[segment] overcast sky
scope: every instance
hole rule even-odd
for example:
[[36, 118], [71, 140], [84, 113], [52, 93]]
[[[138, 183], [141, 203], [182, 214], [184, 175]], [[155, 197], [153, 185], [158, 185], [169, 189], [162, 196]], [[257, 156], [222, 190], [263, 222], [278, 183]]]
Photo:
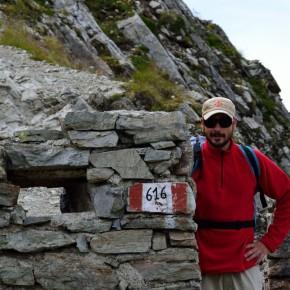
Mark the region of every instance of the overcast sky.
[[260, 60], [263, 65], [270, 70], [279, 85], [281, 91], [280, 95], [286, 108], [290, 111], [290, 16], [290, 0], [195, 0], [183, 0], [193, 12], [195, 16], [207, 20], [211, 20], [222, 28], [238, 51], [247, 59], [251, 60], [256, 59]]

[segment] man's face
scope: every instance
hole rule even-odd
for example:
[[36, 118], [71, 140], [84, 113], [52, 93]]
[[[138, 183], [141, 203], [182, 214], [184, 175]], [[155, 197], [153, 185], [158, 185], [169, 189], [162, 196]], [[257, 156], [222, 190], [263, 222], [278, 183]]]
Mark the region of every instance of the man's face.
[[206, 120], [202, 120], [202, 126], [204, 133], [207, 138], [208, 142], [215, 147], [223, 148], [225, 146], [229, 144], [229, 142], [233, 135], [234, 130], [236, 127], [236, 121], [235, 119], [231, 119], [228, 115], [221, 113], [219, 113], [212, 116], [208, 119]]

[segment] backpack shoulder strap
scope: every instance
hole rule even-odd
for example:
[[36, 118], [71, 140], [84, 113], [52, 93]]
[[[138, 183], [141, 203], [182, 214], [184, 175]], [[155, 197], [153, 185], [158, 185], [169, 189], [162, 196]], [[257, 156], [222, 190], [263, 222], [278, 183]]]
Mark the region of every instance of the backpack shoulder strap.
[[259, 162], [253, 149], [249, 146], [247, 146], [240, 144], [240, 148], [244, 154], [247, 160], [250, 165], [253, 172], [254, 173], [258, 184], [258, 179], [260, 175], [260, 167]]
[[193, 150], [193, 164], [192, 173], [198, 169], [201, 168], [202, 160], [202, 144], [199, 136], [195, 137], [194, 135], [191, 139], [191, 142]]
[[260, 167], [259, 161], [252, 147], [240, 144], [239, 146], [241, 150], [244, 154], [251, 168], [251, 169], [255, 175], [257, 184], [257, 189], [260, 193], [260, 198], [263, 208], [266, 208], [267, 206], [267, 202], [265, 197], [259, 185]]

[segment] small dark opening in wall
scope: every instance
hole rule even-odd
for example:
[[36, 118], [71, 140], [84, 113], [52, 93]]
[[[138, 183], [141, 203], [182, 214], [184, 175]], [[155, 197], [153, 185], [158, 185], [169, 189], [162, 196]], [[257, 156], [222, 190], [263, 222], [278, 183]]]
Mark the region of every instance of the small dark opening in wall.
[[8, 172], [8, 180], [13, 184], [21, 187], [21, 191], [19, 196], [18, 203], [24, 206], [25, 209], [34, 216], [44, 216], [63, 213], [88, 211], [93, 209], [92, 203], [89, 195], [87, 189], [86, 170], [81, 169], [70, 171], [60, 170], [36, 170], [32, 171], [20, 170]]

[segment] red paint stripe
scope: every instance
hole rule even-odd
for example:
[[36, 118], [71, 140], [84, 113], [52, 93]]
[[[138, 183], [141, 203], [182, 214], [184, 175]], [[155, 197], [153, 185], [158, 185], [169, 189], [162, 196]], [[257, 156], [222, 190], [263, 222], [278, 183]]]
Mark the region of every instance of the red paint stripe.
[[171, 187], [172, 193], [173, 211], [177, 213], [178, 212], [187, 213], [187, 184], [185, 183], [173, 183]]
[[141, 211], [142, 209], [142, 196], [143, 184], [141, 183], [137, 183], [135, 184], [129, 188], [129, 210], [134, 211]]

